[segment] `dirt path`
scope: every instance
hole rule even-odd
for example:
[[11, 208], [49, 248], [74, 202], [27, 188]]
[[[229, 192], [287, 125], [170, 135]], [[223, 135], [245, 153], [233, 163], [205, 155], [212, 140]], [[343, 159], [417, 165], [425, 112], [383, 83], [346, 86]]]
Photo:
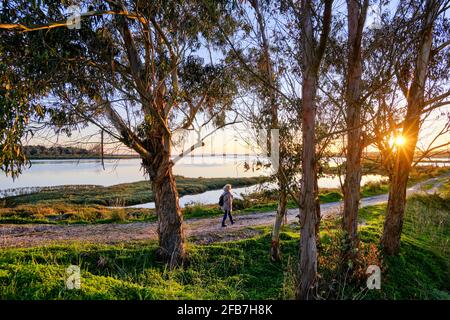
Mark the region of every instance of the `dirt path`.
[[[0, 247], [28, 247], [71, 242], [82, 242], [105, 243], [109, 244], [157, 239], [157, 226], [155, 222], [135, 222], [137, 223], [117, 224], [73, 225], [28, 225], [0, 224]], [[207, 243], [249, 237], [255, 235], [258, 231], [249, 227], [272, 225], [276, 212], [271, 212], [235, 215], [235, 225], [222, 228], [219, 217], [212, 218], [190, 219], [185, 221], [185, 229], [188, 237], [199, 243]], [[417, 184], [406, 191], [408, 195], [420, 192], [432, 193], [437, 191], [441, 177], [430, 179]], [[342, 202], [321, 204], [321, 212], [324, 219], [338, 215], [341, 210]], [[371, 206], [387, 202], [388, 194], [379, 195], [361, 199], [361, 207]], [[289, 209], [287, 213], [288, 224], [297, 221], [298, 209]], [[422, 191], [422, 186], [429, 183], [435, 183], [434, 187], [426, 191]]]

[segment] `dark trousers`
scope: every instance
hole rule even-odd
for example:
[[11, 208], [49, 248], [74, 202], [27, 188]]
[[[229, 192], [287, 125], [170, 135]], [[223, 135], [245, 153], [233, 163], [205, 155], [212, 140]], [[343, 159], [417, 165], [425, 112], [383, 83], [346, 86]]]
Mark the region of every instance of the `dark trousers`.
[[225, 210], [222, 222], [222, 225], [224, 225], [227, 218], [227, 216], [229, 216], [230, 222], [233, 224], [234, 223], [233, 220], [231, 213], [229, 210]]

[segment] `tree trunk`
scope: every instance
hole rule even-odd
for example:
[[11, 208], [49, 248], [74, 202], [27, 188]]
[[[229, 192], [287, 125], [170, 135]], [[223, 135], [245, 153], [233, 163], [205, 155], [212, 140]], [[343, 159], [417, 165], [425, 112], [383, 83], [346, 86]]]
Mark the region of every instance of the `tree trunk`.
[[346, 103], [347, 125], [348, 130], [347, 137], [346, 172], [343, 189], [344, 199], [344, 206], [342, 224], [342, 228], [345, 233], [347, 242], [344, 251], [344, 261], [355, 258], [357, 254], [358, 242], [357, 228], [358, 224], [358, 213], [360, 198], [360, 187], [362, 171], [361, 165], [362, 143], [361, 115], [360, 86], [362, 73], [361, 60], [361, 48], [362, 32], [365, 21], [368, 3], [367, 0], [361, 5], [359, 0], [348, 0], [348, 54], [346, 82]]
[[272, 234], [272, 241], [271, 245], [270, 256], [272, 261], [280, 261], [281, 259], [280, 240], [280, 236], [281, 228], [283, 221], [283, 219], [286, 215], [287, 195], [284, 187], [280, 187], [280, 193], [278, 207]]
[[[396, 156], [389, 194], [387, 210], [381, 242], [384, 252], [390, 255], [394, 255], [399, 252], [402, 227], [406, 201], [406, 191], [413, 160], [416, 145], [418, 138], [420, 126], [420, 116], [418, 110], [418, 105], [416, 101], [421, 100], [411, 100], [404, 123], [404, 130], [403, 134], [406, 142], [404, 146], [397, 146]], [[411, 105], [416, 103], [416, 106]]]
[[158, 256], [172, 268], [183, 263], [185, 256], [183, 221], [182, 213], [179, 206], [178, 195], [176, 187], [176, 183], [172, 173], [172, 169], [170, 166], [166, 171], [157, 176], [153, 184], [153, 190], [155, 194], [155, 203], [156, 213], [158, 217], [158, 225], [159, 245]]
[[[269, 41], [266, 34], [264, 17], [260, 2], [257, 0], [251, 0], [250, 3], [254, 9], [259, 27], [259, 34], [264, 55], [265, 64], [265, 81], [264, 85], [267, 90], [267, 97], [270, 102], [270, 115], [271, 129], [279, 129], [278, 114], [278, 109], [277, 94], [275, 88], [274, 74], [269, 49]], [[281, 172], [282, 159], [279, 159], [279, 167], [277, 175], [279, 184], [279, 190], [280, 194], [276, 218], [275, 219], [272, 235], [272, 240], [270, 252], [270, 257], [272, 261], [281, 261], [280, 238], [280, 234], [283, 218], [286, 217], [286, 210], [287, 198], [286, 191], [287, 185], [285, 178]], [[270, 140], [268, 142], [268, 150], [271, 150], [271, 144], [276, 142]]]
[[315, 118], [316, 114], [314, 102], [316, 90], [316, 79], [315, 74], [308, 74], [303, 78], [302, 91], [302, 128], [303, 134], [302, 138], [303, 144], [302, 179], [301, 198], [300, 221], [301, 230], [300, 233], [300, 244], [299, 285], [296, 292], [297, 299], [313, 299], [313, 294], [312, 292], [316, 284], [317, 264], [316, 224], [317, 218], [315, 188], [317, 176], [316, 175], [315, 150]]
[[403, 223], [403, 218], [406, 200], [406, 189], [410, 170], [407, 161], [397, 159], [395, 171], [390, 187], [387, 212], [384, 224], [384, 229], [382, 239], [382, 246], [385, 252], [390, 255], [393, 255], [398, 253], [400, 245], [400, 240]]
[[331, 24], [332, 10], [332, 0], [325, 1], [322, 23], [322, 29], [318, 43], [314, 38], [313, 15], [312, 2], [304, 0], [301, 3], [301, 10], [302, 14], [300, 18], [301, 28], [301, 36], [300, 43], [303, 51], [301, 64], [302, 68], [302, 107], [301, 111], [302, 117], [301, 123], [302, 127], [302, 179], [300, 209], [300, 237], [299, 268], [298, 272], [299, 282], [296, 292], [296, 299], [315, 299], [313, 291], [316, 286], [317, 270], [317, 241], [320, 217], [320, 207], [318, 203], [318, 196], [315, 125], [316, 109], [315, 102], [319, 69], [326, 46]]
[[179, 203], [179, 199], [175, 180], [172, 171], [173, 163], [171, 159], [171, 142], [168, 136], [163, 134], [159, 136], [155, 133], [148, 133], [154, 137], [149, 140], [150, 145], [149, 149], [154, 151], [153, 158], [142, 162], [149, 172], [155, 199], [155, 207], [158, 221], [159, 248], [157, 253], [158, 257], [172, 268], [182, 264], [185, 258], [185, 239], [183, 225], [183, 218]]
[[[317, 175], [316, 175], [314, 180], [314, 191], [315, 205], [316, 219], [315, 228], [317, 245], [319, 248], [320, 244], [320, 234], [319, 236], [321, 217], [321, 213], [319, 197], [319, 191]], [[317, 174], [317, 164], [316, 164], [314, 169]]]
[[389, 195], [387, 210], [381, 244], [386, 254], [393, 255], [398, 254], [400, 246], [400, 241], [403, 223], [403, 219], [406, 201], [406, 190], [420, 129], [420, 117], [423, 107], [425, 86], [430, 58], [434, 21], [440, 6], [433, 0], [428, 0], [425, 6], [424, 25], [421, 35], [421, 40], [418, 47], [414, 75], [411, 85], [408, 91], [407, 102], [407, 110], [403, 126], [402, 134], [405, 139], [405, 145], [396, 147], [395, 162]]

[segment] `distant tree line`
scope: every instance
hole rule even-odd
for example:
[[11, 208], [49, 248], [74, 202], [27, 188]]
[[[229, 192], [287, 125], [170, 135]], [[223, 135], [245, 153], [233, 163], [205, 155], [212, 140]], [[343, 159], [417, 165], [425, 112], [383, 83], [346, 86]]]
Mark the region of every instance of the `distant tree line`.
[[93, 150], [88, 150], [83, 148], [75, 147], [70, 147], [56, 146], [48, 147], [40, 145], [31, 145], [27, 146], [24, 146], [24, 151], [28, 159], [29, 158], [38, 158], [49, 157], [56, 158], [60, 157], [77, 156], [88, 156], [99, 155]]

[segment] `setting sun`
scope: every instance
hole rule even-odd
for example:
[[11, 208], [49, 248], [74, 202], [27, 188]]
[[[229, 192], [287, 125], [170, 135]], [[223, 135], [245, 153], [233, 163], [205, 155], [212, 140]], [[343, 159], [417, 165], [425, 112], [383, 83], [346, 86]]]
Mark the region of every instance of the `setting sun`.
[[402, 136], [397, 136], [394, 141], [395, 145], [399, 146], [403, 146], [406, 142], [406, 139]]

